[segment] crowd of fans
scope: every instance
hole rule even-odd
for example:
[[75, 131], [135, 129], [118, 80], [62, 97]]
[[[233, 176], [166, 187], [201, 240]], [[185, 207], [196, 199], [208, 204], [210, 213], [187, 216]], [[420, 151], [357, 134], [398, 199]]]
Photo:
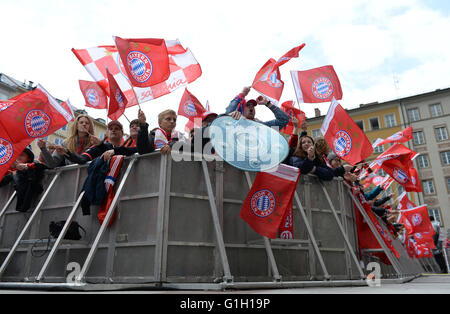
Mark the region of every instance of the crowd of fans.
[[[0, 183], [0, 187], [13, 182], [18, 199], [16, 210], [21, 211], [26, 211], [30, 209], [32, 201], [43, 191], [41, 183], [45, 170], [72, 164], [84, 164], [91, 161], [99, 160], [107, 163], [112, 156], [119, 155], [147, 154], [158, 150], [163, 154], [169, 154], [174, 144], [179, 141], [190, 143], [192, 148], [196, 137], [201, 137], [202, 147], [210, 140], [204, 130], [220, 115], [210, 112], [202, 115], [202, 128], [193, 128], [186, 138], [183, 133], [176, 131], [177, 113], [172, 110], [165, 110], [158, 115], [158, 126], [150, 131], [144, 112], [139, 109], [138, 118], [130, 122], [130, 136], [124, 141], [124, 132], [122, 124], [118, 121], [112, 121], [108, 123], [106, 136], [102, 141], [94, 135], [94, 127], [91, 118], [86, 115], [79, 115], [75, 120], [70, 131], [70, 135], [61, 146], [47, 143], [41, 139], [37, 143], [41, 151], [36, 161], [34, 155], [28, 148], [21, 154]], [[361, 164], [357, 166], [343, 165], [339, 157], [333, 153], [324, 138], [313, 138], [307, 134], [307, 124], [305, 120], [300, 126], [298, 122], [294, 117], [292, 121], [294, 128], [289, 143], [289, 154], [283, 163], [299, 168], [302, 174], [314, 174], [322, 180], [328, 181], [336, 177], [341, 177], [350, 185], [359, 188], [371, 206], [373, 212], [383, 220], [396, 236], [400, 236], [404, 230], [404, 226], [396, 222], [400, 212], [391, 204], [392, 194], [379, 198], [379, 194], [384, 190], [379, 186], [369, 192], [364, 190], [360, 182], [359, 173], [368, 164]], [[247, 101], [245, 98], [251, 89], [247, 86], [230, 103], [223, 115], [228, 115], [236, 119], [243, 118], [256, 121], [270, 127], [284, 128], [289, 121], [288, 115], [266, 98], [262, 96]], [[255, 118], [257, 105], [264, 105], [273, 112], [275, 119], [263, 122]]]

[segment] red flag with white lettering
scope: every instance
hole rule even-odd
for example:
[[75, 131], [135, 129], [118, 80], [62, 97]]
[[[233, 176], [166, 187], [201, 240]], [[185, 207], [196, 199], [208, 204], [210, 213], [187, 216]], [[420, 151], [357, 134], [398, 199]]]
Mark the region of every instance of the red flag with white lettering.
[[436, 249], [433, 238], [434, 234], [435, 233], [424, 232], [422, 233], [414, 233], [413, 236], [417, 244], [422, 245], [424, 245], [430, 249]]
[[82, 80], [79, 80], [79, 86], [85, 100], [85, 106], [97, 109], [107, 109], [108, 105], [108, 101], [107, 96], [101, 87], [95, 82], [86, 81]]
[[253, 82], [252, 87], [257, 91], [268, 98], [273, 103], [277, 105], [281, 97], [284, 86], [284, 83], [281, 79], [281, 75], [279, 69], [279, 67], [287, 62], [291, 59], [299, 56], [299, 51], [306, 45], [304, 44], [299, 46], [292, 49], [284, 55], [276, 62], [273, 58], [269, 59], [257, 73]]
[[366, 135], [351, 118], [343, 107], [334, 99], [333, 100], [321, 128], [321, 131], [326, 141], [335, 154], [340, 158], [352, 165], [354, 165], [364, 160], [372, 154], [373, 148]]
[[297, 97], [298, 103], [314, 103], [329, 102], [334, 98], [338, 100], [342, 99], [343, 95], [339, 79], [334, 69], [331, 65], [321, 67], [312, 69], [305, 71], [291, 71], [291, 75]]
[[120, 116], [122, 116], [125, 110], [127, 103], [127, 99], [124, 95], [111, 73], [107, 69], [107, 74], [109, 85], [110, 92], [110, 96], [108, 108], [108, 117], [112, 120], [118, 120]]
[[247, 222], [254, 231], [264, 236], [271, 238], [276, 238], [278, 230], [289, 207], [292, 206], [292, 201], [299, 177], [300, 173], [298, 168], [293, 167], [281, 164], [276, 171], [270, 172], [259, 172], [256, 177], [252, 187], [243, 205], [240, 213], [240, 217]]
[[289, 121], [285, 128], [281, 129], [280, 131], [287, 134], [292, 134], [293, 130], [294, 126], [293, 128], [292, 119], [295, 117], [298, 121], [300, 127], [302, 123], [306, 118], [306, 116], [304, 112], [299, 109], [294, 107], [294, 102], [292, 101], [286, 101], [280, 106], [281, 110], [285, 112], [289, 117]]
[[114, 37], [116, 46], [130, 82], [133, 86], [142, 88], [152, 86], [162, 82], [168, 79], [170, 74], [168, 50], [167, 49], [164, 39], [142, 38], [144, 39], [123, 39], [118, 36]]
[[38, 85], [36, 89], [18, 96], [8, 101], [9, 106], [4, 106], [0, 116], [0, 180], [12, 164], [27, 146], [35, 139], [45, 137], [55, 132], [72, 120], [73, 116], [50, 95], [42, 86]]
[[384, 140], [377, 141], [374, 145], [376, 146], [374, 147], [390, 143], [401, 143], [406, 142], [412, 139], [413, 135], [413, 127], [409, 127], [405, 129], [401, 131], [400, 131], [389, 137]]

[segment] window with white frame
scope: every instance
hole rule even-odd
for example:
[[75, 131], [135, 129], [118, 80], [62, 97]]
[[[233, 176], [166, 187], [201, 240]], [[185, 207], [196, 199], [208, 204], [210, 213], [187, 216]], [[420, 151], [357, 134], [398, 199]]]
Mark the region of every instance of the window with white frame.
[[[384, 145], [382, 145], [374, 147], [374, 149], [373, 153], [380, 153], [384, 152]], [[376, 142], [374, 140], [372, 144]]]
[[413, 108], [415, 109], [409, 109], [408, 112], [409, 121], [412, 122], [420, 120], [420, 117], [418, 108]]
[[440, 225], [442, 225], [442, 223], [440, 211], [438, 208], [430, 208], [432, 209], [428, 209], [429, 216], [433, 216], [435, 219], [435, 221], [439, 222]]
[[396, 125], [396, 119], [395, 114], [390, 114], [385, 116], [385, 122], [386, 128], [388, 128], [395, 127]]
[[312, 138], [314, 139], [322, 136], [322, 134], [320, 130], [321, 129], [313, 129], [311, 135], [312, 133]]
[[426, 155], [419, 155], [417, 158], [418, 164], [420, 169], [421, 168], [429, 168], [429, 163], [428, 156]]
[[450, 151], [440, 152], [442, 162], [444, 166], [450, 165]]
[[423, 186], [423, 190], [424, 194], [433, 194], [435, 193], [435, 189], [434, 184], [432, 180], [426, 180], [422, 181]]
[[414, 145], [421, 145], [425, 143], [425, 140], [423, 131], [415, 131], [417, 132], [413, 132], [413, 139]]
[[437, 141], [443, 141], [448, 139], [448, 135], [446, 127], [436, 127], [435, 130]]
[[362, 120], [357, 120], [359, 121], [355, 121], [355, 122], [362, 131], [364, 131], [364, 121]]
[[430, 105], [430, 110], [432, 118], [433, 117], [438, 117], [442, 115], [442, 111], [441, 106], [440, 104], [432, 104], [434, 105]]
[[369, 120], [369, 124], [371, 128], [371, 130], [376, 130], [380, 129], [380, 126], [378, 117], [374, 118], [370, 118]]

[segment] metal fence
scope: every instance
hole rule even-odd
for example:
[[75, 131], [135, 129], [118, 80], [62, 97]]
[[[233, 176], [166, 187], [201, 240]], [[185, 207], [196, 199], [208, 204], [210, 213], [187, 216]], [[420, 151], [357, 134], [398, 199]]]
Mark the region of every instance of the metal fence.
[[[130, 157], [125, 160], [117, 186], [116, 196], [103, 224], [99, 225], [94, 206], [91, 216], [83, 216], [78, 208], [82, 195], [80, 191], [87, 175], [86, 166], [69, 166], [49, 171], [45, 179], [45, 190], [33, 211], [22, 213], [15, 211], [15, 199], [12, 187], [0, 188], [0, 287], [58, 288], [81, 289], [119, 289], [129, 287], [202, 289], [289, 287], [351, 285], [365, 285], [365, 270], [361, 268], [351, 193], [347, 193], [342, 179], [324, 183], [313, 176], [302, 175], [294, 199], [294, 239], [268, 239], [254, 232], [239, 216], [243, 202], [252, 184], [254, 174], [243, 172], [223, 162], [189, 161], [174, 162], [171, 157], [154, 154]], [[423, 270], [417, 262], [409, 259], [400, 244], [393, 240], [402, 257], [383, 271], [384, 278], [403, 279], [419, 275]], [[71, 220], [75, 220], [87, 230], [87, 235], [79, 241], [62, 240]], [[66, 225], [58, 239], [51, 240], [51, 251], [44, 255], [47, 246], [48, 228], [50, 221], [67, 220]], [[107, 226], [116, 204], [117, 209], [111, 228]]]

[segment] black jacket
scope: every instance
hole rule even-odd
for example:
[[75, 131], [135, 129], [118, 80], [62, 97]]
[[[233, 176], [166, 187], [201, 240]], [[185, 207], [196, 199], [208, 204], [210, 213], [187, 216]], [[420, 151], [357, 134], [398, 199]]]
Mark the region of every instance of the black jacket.
[[146, 123], [145, 125], [140, 124], [140, 128], [137, 137], [137, 142], [136, 146], [137, 148], [137, 152], [141, 155], [149, 153], [151, 153], [155, 151], [154, 144], [154, 140], [155, 136], [154, 132], [148, 132], [148, 127], [150, 126]]
[[32, 203], [38, 195], [42, 193], [43, 189], [42, 184], [42, 180], [44, 176], [44, 170], [48, 168], [43, 164], [35, 162], [34, 167], [26, 170], [18, 171], [14, 175], [10, 174], [6, 175], [0, 182], [0, 187], [8, 184], [13, 181], [14, 188], [16, 192], [17, 199], [16, 210], [21, 212], [25, 212], [29, 210]]
[[105, 152], [109, 150], [114, 150], [114, 155], [120, 155], [131, 156], [137, 152], [137, 147], [126, 147], [122, 146], [118, 147], [114, 147], [111, 143], [107, 142], [102, 142], [100, 145], [94, 146], [90, 148], [85, 152], [80, 155], [69, 151], [66, 155], [66, 158], [70, 160], [71, 162], [79, 164], [84, 164], [95, 159], [96, 158], [101, 156]]

